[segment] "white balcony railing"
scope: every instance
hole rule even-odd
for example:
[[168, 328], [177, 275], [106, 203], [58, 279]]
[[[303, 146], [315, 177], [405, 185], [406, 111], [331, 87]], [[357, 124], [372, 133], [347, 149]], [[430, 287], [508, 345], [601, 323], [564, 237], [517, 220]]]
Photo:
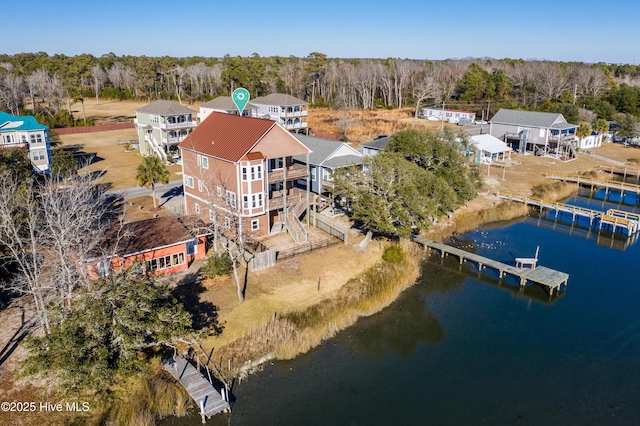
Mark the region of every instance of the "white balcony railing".
[[196, 121], [185, 121], [187, 122], [175, 123], [160, 123], [160, 128], [163, 129], [180, 129], [196, 127], [197, 124]]

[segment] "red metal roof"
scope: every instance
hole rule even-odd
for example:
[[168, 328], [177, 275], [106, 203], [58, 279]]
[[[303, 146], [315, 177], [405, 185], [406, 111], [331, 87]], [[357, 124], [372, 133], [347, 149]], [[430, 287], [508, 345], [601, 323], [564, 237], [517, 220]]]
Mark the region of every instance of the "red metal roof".
[[274, 121], [263, 119], [216, 112], [212, 112], [207, 118], [194, 129], [178, 146], [184, 149], [194, 151], [217, 158], [237, 163], [251, 150], [270, 129], [276, 125]]

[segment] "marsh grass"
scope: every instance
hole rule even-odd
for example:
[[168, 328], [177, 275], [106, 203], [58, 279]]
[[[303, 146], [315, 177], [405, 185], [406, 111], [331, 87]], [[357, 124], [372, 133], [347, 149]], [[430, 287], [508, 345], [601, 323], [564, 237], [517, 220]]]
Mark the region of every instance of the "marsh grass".
[[159, 357], [151, 360], [151, 369], [145, 374], [141, 374], [130, 379], [122, 389], [122, 394], [115, 398], [112, 403], [106, 406], [98, 416], [94, 416], [92, 424], [102, 424], [106, 421], [115, 424], [123, 424], [137, 426], [148, 426], [157, 424], [158, 420], [170, 416], [181, 417], [187, 415], [191, 407], [191, 400], [186, 390], [177, 383], [163, 370]]
[[[304, 310], [284, 313], [274, 316], [248, 332], [241, 338], [222, 348], [218, 348], [217, 354], [225, 371], [231, 377], [235, 376], [246, 363], [253, 361], [271, 352], [279, 359], [290, 359], [301, 353], [306, 352], [332, 337], [338, 332], [354, 324], [359, 317], [372, 315], [392, 303], [402, 291], [414, 284], [419, 277], [420, 269], [421, 251], [417, 246], [405, 240], [400, 244], [406, 256], [396, 264], [380, 260], [376, 265], [350, 280], [332, 297], [324, 300]], [[230, 363], [232, 366], [231, 371], [227, 370]]]

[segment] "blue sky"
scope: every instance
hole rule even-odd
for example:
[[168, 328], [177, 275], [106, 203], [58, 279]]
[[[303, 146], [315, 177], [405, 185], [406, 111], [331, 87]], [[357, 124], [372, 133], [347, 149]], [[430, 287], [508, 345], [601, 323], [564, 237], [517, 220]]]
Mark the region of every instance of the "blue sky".
[[292, 1], [271, 2], [250, 0], [241, 1], [132, 1], [114, 0], [97, 4], [91, 1], [61, 0], [33, 0], [28, 2], [28, 9], [14, 0], [2, 6], [3, 23], [0, 35], [0, 53], [45, 52], [49, 54], [62, 53], [70, 56], [87, 53], [99, 56], [104, 54], [189, 57], [193, 56], [220, 57], [226, 54], [244, 56], [256, 53], [262, 56], [306, 56], [312, 52], [321, 52], [331, 57], [437, 59], [475, 57], [538, 59], [593, 62], [639, 63], [640, 56], [640, 0], [593, 1], [543, 0], [523, 2], [519, 0], [475, 1], [362, 0]]

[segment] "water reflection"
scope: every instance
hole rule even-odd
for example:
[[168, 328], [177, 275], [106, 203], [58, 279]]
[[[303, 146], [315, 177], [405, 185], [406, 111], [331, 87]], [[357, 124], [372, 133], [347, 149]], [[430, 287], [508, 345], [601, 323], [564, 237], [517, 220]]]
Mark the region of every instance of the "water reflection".
[[384, 313], [361, 319], [358, 324], [358, 332], [353, 334], [352, 346], [348, 349], [361, 353], [370, 359], [382, 359], [386, 353], [390, 352], [402, 358], [409, 358], [413, 355], [420, 343], [439, 343], [444, 337], [444, 330], [434, 315], [427, 311], [427, 308], [423, 299], [413, 294], [409, 297], [404, 297], [403, 303], [395, 303], [384, 311]]

